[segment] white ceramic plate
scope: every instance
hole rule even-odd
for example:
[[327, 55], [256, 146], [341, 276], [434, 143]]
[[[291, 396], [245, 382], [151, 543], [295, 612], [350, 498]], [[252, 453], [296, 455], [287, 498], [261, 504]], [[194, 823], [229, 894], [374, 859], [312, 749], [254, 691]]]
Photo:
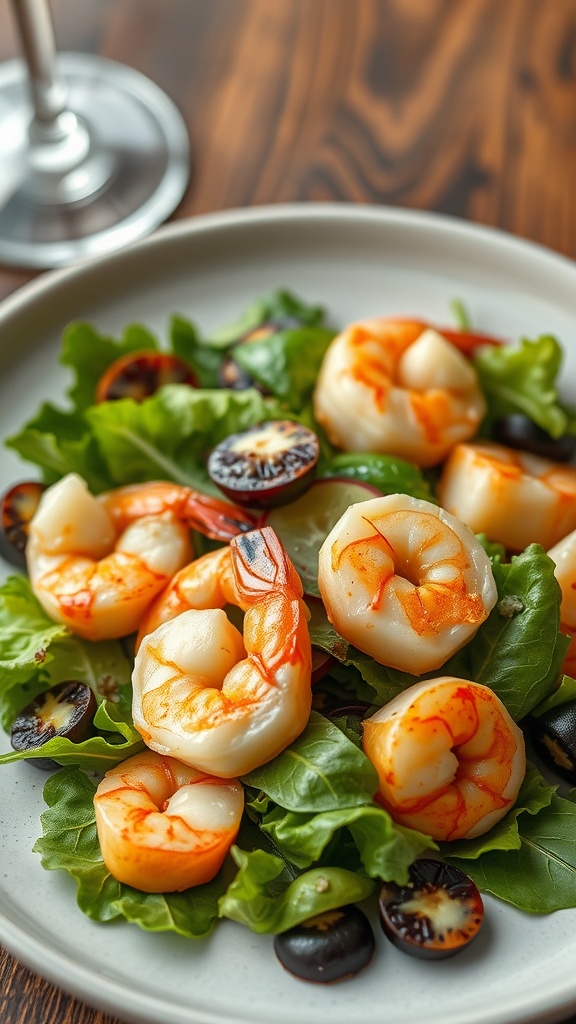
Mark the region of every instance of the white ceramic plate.
[[[19, 291], [0, 307], [0, 425], [4, 437], [35, 411], [40, 399], [60, 397], [66, 382], [55, 361], [62, 327], [75, 318], [91, 319], [103, 332], [118, 332], [126, 323], [139, 319], [162, 333], [173, 310], [189, 315], [207, 332], [235, 317], [248, 301], [272, 288], [286, 287], [312, 302], [325, 304], [335, 325], [375, 314], [415, 314], [440, 324], [451, 322], [450, 303], [455, 296], [464, 302], [477, 329], [512, 339], [554, 331], [569, 347], [564, 380], [576, 380], [576, 266], [549, 252], [498, 233], [432, 215], [365, 207], [310, 205], [246, 210], [177, 223], [142, 242], [103, 260], [44, 277]], [[485, 928], [473, 946], [455, 959], [428, 964], [403, 955], [381, 937], [375, 962], [356, 979], [330, 988], [296, 982], [276, 964], [271, 941], [226, 921], [207, 941], [194, 942], [169, 935], [150, 935], [130, 925], [95, 925], [76, 909], [73, 882], [61, 872], [45, 873], [31, 848], [39, 832], [44, 775], [24, 763], [0, 769], [0, 940], [31, 968], [87, 1001], [126, 1018], [163, 1024], [342, 1024], [361, 1019], [366, 1024], [415, 1024], [490, 1024], [563, 1018], [576, 1009], [576, 910], [535, 918], [488, 898]], [[1, 454], [1, 478], [5, 485], [30, 474], [7, 452]]]

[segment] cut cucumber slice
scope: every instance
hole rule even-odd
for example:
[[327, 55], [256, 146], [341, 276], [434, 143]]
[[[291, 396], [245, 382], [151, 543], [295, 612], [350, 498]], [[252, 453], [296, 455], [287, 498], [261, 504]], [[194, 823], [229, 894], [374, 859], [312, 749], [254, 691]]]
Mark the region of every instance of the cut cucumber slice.
[[320, 597], [317, 581], [318, 565], [318, 553], [325, 538], [350, 505], [373, 498], [381, 493], [370, 485], [346, 479], [329, 478], [315, 481], [303, 495], [291, 503], [271, 510], [264, 515], [260, 525], [265, 524], [272, 527], [278, 535], [301, 578], [305, 594]]

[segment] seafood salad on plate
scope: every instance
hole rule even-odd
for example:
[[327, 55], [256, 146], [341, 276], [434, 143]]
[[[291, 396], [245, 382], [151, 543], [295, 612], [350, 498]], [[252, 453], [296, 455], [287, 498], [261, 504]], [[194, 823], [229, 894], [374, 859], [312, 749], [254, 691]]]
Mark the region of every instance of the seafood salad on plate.
[[0, 757], [3, 772], [22, 759], [47, 772], [38, 853], [44, 868], [66, 870], [76, 881], [79, 908], [96, 922], [124, 919], [146, 929], [202, 938], [225, 918], [272, 936], [279, 962], [298, 978], [325, 983], [356, 975], [375, 955], [370, 900], [390, 941], [412, 955], [436, 959], [464, 950], [482, 925], [484, 893], [532, 914], [576, 906], [576, 861], [570, 840], [576, 826], [576, 628], [576, 417], [557, 390], [563, 350], [555, 337], [502, 340], [474, 331], [458, 303], [456, 326], [383, 316], [334, 327], [323, 309], [280, 290], [257, 300], [232, 324], [206, 339], [191, 321], [174, 314], [165, 344], [137, 323], [112, 340], [84, 321], [71, 324], [63, 336], [61, 360], [74, 374], [66, 407], [48, 403], [6, 443], [37, 468], [29, 480], [11, 485], [2, 497], [1, 552], [18, 570], [0, 587], [0, 618], [3, 637], [0, 712], [13, 749]]

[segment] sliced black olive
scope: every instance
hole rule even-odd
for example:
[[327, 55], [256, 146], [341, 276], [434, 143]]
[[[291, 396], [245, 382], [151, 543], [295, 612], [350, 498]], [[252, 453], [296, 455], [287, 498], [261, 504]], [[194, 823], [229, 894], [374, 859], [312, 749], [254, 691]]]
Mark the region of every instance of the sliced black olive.
[[212, 480], [230, 500], [238, 504], [264, 508], [291, 501], [300, 494], [312, 483], [314, 472], [319, 455], [319, 442], [314, 432], [299, 424], [289, 421], [270, 421], [237, 434], [229, 436], [212, 451], [208, 461], [208, 472]]
[[402, 887], [392, 882], [383, 884], [379, 899], [380, 921], [388, 938], [403, 951], [424, 959], [439, 959], [451, 956], [463, 949], [477, 935], [483, 919], [483, 903], [476, 885], [466, 874], [456, 867], [431, 859], [419, 859], [410, 867], [408, 885]]
[[556, 439], [541, 428], [528, 417], [519, 413], [514, 413], [503, 417], [495, 421], [492, 432], [494, 440], [513, 448], [528, 451], [542, 457], [561, 462], [569, 461], [574, 455], [576, 451], [576, 436], [568, 435]]
[[[41, 694], [18, 715], [11, 728], [11, 744], [15, 751], [28, 751], [39, 748], [55, 736], [65, 737], [74, 743], [79, 743], [91, 736], [93, 729], [93, 720], [97, 705], [93, 690], [86, 684], [77, 680], [67, 680], [58, 684]], [[58, 763], [52, 759], [35, 757], [25, 759], [41, 770], [52, 770], [59, 767]]]
[[280, 962], [290, 973], [303, 980], [324, 983], [331, 983], [355, 975], [369, 963], [375, 951], [375, 938], [369, 922], [364, 913], [351, 904], [343, 907], [322, 913], [275, 937], [274, 950]]
[[6, 492], [2, 498], [1, 507], [0, 552], [8, 562], [20, 568], [25, 568], [25, 550], [28, 537], [29, 524], [36, 511], [45, 486], [39, 482], [28, 481], [16, 485]]
[[552, 709], [541, 716], [530, 720], [530, 731], [540, 754], [545, 762], [558, 774], [576, 786], [576, 700], [572, 700]]
[[167, 384], [186, 384], [192, 387], [197, 387], [197, 380], [189, 364], [184, 360], [176, 356], [151, 350], [129, 353], [115, 360], [101, 376], [96, 387], [95, 402], [111, 401], [126, 398], [131, 398], [139, 402], [155, 393], [159, 388]]
[[[232, 344], [232, 348], [258, 341], [261, 341], [283, 331], [294, 329], [302, 326], [302, 321], [293, 316], [286, 315], [273, 318], [264, 321], [241, 336]], [[242, 368], [234, 358], [232, 354], [228, 354], [223, 360], [219, 370], [219, 387], [237, 390], [242, 390], [255, 386], [266, 395], [266, 390], [260, 385], [256, 383], [249, 373]]]

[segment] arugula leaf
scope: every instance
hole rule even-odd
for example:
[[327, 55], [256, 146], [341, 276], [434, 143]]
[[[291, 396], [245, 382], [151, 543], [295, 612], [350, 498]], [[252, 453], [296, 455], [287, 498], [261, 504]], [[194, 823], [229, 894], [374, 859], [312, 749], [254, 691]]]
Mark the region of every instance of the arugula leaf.
[[266, 793], [273, 801], [286, 809], [300, 812], [332, 810], [344, 806], [355, 806], [370, 803], [377, 788], [377, 774], [369, 760], [337, 727], [317, 713], [312, 711], [308, 726], [296, 741], [271, 761], [243, 777], [242, 781], [249, 786]]
[[561, 368], [562, 350], [557, 340], [551, 336], [542, 336], [534, 341], [524, 339], [517, 345], [488, 346], [480, 349], [473, 362], [488, 404], [488, 412], [482, 425], [482, 433], [489, 434], [495, 420], [506, 415], [519, 412], [527, 416], [556, 439], [567, 433], [576, 433], [576, 414], [559, 403], [556, 381]]
[[219, 915], [240, 922], [258, 933], [278, 934], [316, 915], [343, 905], [362, 901], [373, 893], [375, 885], [371, 879], [340, 867], [324, 867], [312, 869], [286, 884], [284, 862], [279, 858], [263, 850], [248, 852], [232, 846], [232, 856], [239, 869], [235, 878], [219, 901]]
[[81, 770], [68, 768], [50, 777], [44, 786], [44, 797], [49, 809], [41, 815], [43, 835], [35, 844], [34, 851], [41, 855], [43, 867], [48, 870], [66, 870], [77, 882], [77, 901], [80, 908], [89, 918], [101, 922], [123, 918], [153, 932], [171, 931], [190, 938], [202, 937], [210, 932], [218, 916], [218, 900], [227, 886], [225, 875], [222, 871], [212, 882], [181, 893], [161, 894], [147, 894], [120, 883], [111, 876], [104, 863], [98, 842], [93, 802], [95, 787]]

